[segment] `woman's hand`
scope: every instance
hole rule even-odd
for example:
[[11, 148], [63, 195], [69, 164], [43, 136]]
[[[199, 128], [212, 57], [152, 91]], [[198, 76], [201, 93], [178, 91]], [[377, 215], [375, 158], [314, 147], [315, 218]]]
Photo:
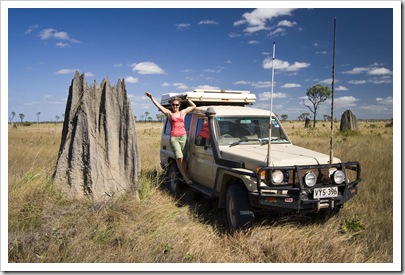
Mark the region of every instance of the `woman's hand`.
[[148, 92], [145, 92], [145, 95], [151, 99], [152, 98], [152, 94]]

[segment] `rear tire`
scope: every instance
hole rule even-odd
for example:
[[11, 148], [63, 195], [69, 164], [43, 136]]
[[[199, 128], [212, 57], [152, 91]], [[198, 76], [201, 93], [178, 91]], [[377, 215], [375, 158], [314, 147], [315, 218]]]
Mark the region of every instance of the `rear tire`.
[[249, 202], [247, 191], [242, 184], [234, 184], [228, 187], [226, 199], [226, 211], [227, 215], [228, 225], [230, 229], [240, 229], [250, 227], [254, 223], [255, 217], [252, 207]]

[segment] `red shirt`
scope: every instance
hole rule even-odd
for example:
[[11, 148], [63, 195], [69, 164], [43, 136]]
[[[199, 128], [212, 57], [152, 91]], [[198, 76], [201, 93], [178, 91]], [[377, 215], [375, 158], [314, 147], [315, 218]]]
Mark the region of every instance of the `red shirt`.
[[197, 135], [203, 138], [209, 139], [210, 135], [209, 133], [208, 122], [204, 122], [202, 126], [202, 128], [199, 134]]
[[186, 131], [184, 125], [184, 116], [182, 112], [178, 112], [180, 113], [172, 113], [169, 119], [170, 119], [171, 129], [170, 136], [182, 136], [186, 135]]

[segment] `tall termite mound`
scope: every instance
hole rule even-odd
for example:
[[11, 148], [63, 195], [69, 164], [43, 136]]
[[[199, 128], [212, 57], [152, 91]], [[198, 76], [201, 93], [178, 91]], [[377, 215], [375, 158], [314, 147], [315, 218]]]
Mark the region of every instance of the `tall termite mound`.
[[130, 190], [138, 196], [138, 181], [140, 170], [140, 157], [135, 126], [135, 121], [126, 92], [125, 81], [119, 79], [117, 84], [111, 88], [110, 82], [103, 79], [99, 87], [95, 80], [93, 85], [89, 87], [83, 75], [76, 71], [70, 87], [65, 113], [61, 142], [54, 177], [54, 182], [60, 184], [63, 190], [76, 197], [88, 196], [97, 199], [115, 196]]
[[355, 115], [353, 114], [351, 110], [347, 110], [342, 114], [341, 118], [340, 131], [351, 130], [356, 130], [357, 128], [357, 119]]

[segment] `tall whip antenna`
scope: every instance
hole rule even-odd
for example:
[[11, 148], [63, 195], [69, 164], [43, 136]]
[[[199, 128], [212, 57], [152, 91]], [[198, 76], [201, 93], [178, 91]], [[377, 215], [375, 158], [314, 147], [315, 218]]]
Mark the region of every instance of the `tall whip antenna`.
[[333, 53], [333, 57], [332, 76], [332, 93], [331, 112], [331, 123], [330, 142], [330, 164], [334, 163], [333, 162], [333, 138], [334, 118], [334, 95], [335, 75], [335, 70], [336, 50], [336, 16], [334, 19], [334, 34]]
[[272, 121], [273, 95], [274, 77], [274, 68], [275, 50], [275, 42], [273, 42], [273, 46], [272, 65], [272, 79], [271, 86], [270, 105], [270, 111], [269, 130], [269, 134], [268, 149], [267, 166], [270, 166], [271, 162], [270, 152], [271, 150], [271, 145], [272, 127]]

